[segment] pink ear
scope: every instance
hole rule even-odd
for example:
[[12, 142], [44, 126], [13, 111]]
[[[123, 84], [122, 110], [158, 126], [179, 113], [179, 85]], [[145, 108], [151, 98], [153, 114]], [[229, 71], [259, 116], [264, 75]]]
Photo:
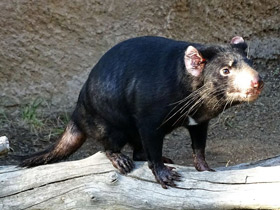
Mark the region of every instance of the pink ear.
[[187, 70], [191, 75], [196, 77], [200, 76], [203, 70], [205, 64], [205, 60], [201, 55], [197, 49], [192, 46], [189, 46], [185, 52], [184, 60], [185, 64], [185, 66]]
[[232, 38], [231, 43], [232, 44], [237, 44], [244, 43], [245, 42], [243, 38], [239, 36], [236, 36]]

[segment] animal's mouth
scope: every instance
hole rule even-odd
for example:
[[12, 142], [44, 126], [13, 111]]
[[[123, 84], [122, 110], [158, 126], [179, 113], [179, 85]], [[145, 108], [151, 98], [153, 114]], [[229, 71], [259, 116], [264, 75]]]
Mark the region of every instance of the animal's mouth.
[[256, 100], [259, 96], [264, 86], [264, 82], [261, 80], [255, 83], [251, 82], [250, 88], [239, 88], [233, 89], [227, 92], [227, 96], [233, 100], [242, 102], [243, 101], [250, 102]]
[[236, 101], [242, 101], [251, 102], [256, 100], [259, 96], [261, 92], [263, 87], [259, 87], [261, 88], [252, 88], [245, 91], [240, 90], [236, 90], [227, 92], [227, 96]]

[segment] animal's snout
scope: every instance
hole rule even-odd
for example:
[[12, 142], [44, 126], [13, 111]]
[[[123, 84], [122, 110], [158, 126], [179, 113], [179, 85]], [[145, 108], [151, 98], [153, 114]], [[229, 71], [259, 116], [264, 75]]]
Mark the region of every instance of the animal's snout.
[[264, 84], [264, 83], [261, 77], [259, 76], [255, 77], [251, 82], [252, 89], [253, 88], [259, 90], [261, 90], [263, 88]]

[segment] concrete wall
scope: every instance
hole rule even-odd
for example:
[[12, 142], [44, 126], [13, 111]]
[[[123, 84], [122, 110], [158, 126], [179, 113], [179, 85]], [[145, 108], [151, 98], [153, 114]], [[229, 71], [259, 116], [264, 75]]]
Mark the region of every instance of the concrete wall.
[[104, 52], [117, 43], [128, 38], [143, 35], [155, 35], [168, 37], [176, 39], [208, 43], [213, 42], [227, 43], [234, 35], [240, 35], [250, 42], [250, 53], [253, 58], [265, 60], [280, 60], [280, 0], [234, 0], [230, 1], [210, 0], [128, 0], [75, 0], [71, 1], [65, 0], [1, 0], [0, 5], [0, 108], [7, 110], [13, 110], [23, 103], [27, 103], [38, 97], [48, 100], [54, 111], [73, 108], [79, 92], [90, 70]]

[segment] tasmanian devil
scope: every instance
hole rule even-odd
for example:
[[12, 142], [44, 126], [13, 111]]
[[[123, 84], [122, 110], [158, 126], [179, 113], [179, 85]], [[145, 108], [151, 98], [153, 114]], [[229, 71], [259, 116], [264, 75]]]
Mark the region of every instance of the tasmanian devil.
[[209, 121], [228, 108], [239, 103], [254, 101], [259, 95], [263, 86], [263, 82], [258, 73], [251, 67], [251, 62], [246, 55], [247, 46], [242, 37], [234, 37], [228, 45], [205, 45], [149, 36], [129, 39], [113, 47], [102, 57], [92, 70], [80, 93], [76, 107], [63, 134], [56, 144], [44, 151], [35, 154], [21, 163], [20, 166], [27, 167], [50, 163], [63, 159], [75, 152], [84, 142], [87, 137], [99, 140], [103, 145], [107, 156], [115, 167], [123, 174], [130, 172], [134, 166], [133, 161], [120, 151], [128, 143], [133, 149], [133, 160], [148, 160], [149, 166], [158, 182], [165, 188], [175, 185], [174, 181], [180, 180], [180, 175], [170, 167], [166, 166], [163, 162], [172, 163], [170, 159], [162, 157], [163, 137], [179, 126], [187, 127], [191, 136], [195, 169], [199, 171], [212, 170], [205, 160], [205, 148]]

